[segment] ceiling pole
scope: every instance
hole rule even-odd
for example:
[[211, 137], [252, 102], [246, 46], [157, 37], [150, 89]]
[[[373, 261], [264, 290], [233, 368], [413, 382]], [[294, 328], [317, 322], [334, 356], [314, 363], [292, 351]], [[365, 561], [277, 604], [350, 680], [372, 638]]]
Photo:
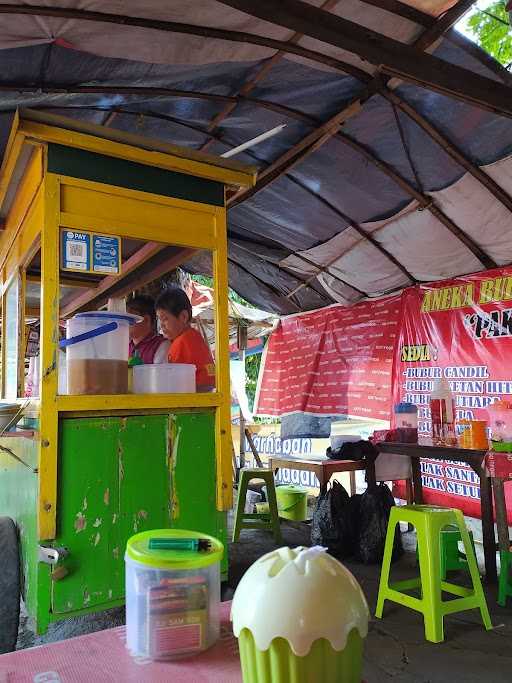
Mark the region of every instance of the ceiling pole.
[[329, 56], [286, 41], [275, 40], [262, 35], [183, 23], [123, 15], [59, 7], [53, 7], [30, 5], [4, 4], [0, 5], [0, 14], [42, 16], [48, 17], [65, 18], [72, 20], [113, 24], [117, 26], [137, 27], [165, 32], [182, 34], [255, 45], [299, 56], [354, 76], [354, 77], [366, 82], [372, 78], [369, 74], [353, 65]]
[[[319, 266], [317, 272], [313, 275], [309, 277], [306, 281], [287, 294], [285, 298], [290, 298], [308, 284], [318, 278], [319, 275], [326, 272], [340, 257], [340, 255], [337, 255], [332, 259], [324, 266]], [[350, 284], [348, 286], [358, 292], [362, 297], [369, 297], [368, 293], [365, 292]], [[338, 277], [335, 278], [346, 285], [348, 285], [345, 281]]]
[[461, 166], [480, 183], [485, 186], [490, 193], [510, 211], [512, 212], [512, 198], [488, 175], [476, 164], [471, 161], [447, 138], [432, 124], [421, 114], [405, 101], [391, 90], [387, 88], [383, 88], [380, 94], [384, 97], [394, 106], [398, 108], [402, 111], [410, 118], [455, 161]]
[[[243, 96], [247, 95], [254, 90], [258, 83], [266, 76], [276, 63], [286, 56], [286, 52], [282, 50], [278, 50], [270, 59], [266, 60], [257, 73], [240, 88], [237, 94]], [[214, 131], [221, 122], [233, 112], [238, 104], [227, 104], [210, 122], [207, 128], [208, 132]], [[326, 11], [333, 9], [341, 0], [325, 0], [321, 7]], [[299, 32], [295, 32], [286, 42], [297, 43], [304, 35]], [[213, 144], [214, 140], [210, 139], [201, 146], [200, 151], [205, 151]]]
[[[335, 303], [335, 300], [322, 289], [322, 291], [318, 291], [313, 285], [291, 269], [283, 266], [279, 263], [275, 263], [271, 260], [266, 258], [260, 254], [255, 253], [238, 242], [236, 244], [236, 248], [240, 249], [251, 255], [253, 258], [255, 255], [260, 259], [265, 261], [277, 269], [282, 271], [302, 283], [310, 290], [329, 304]], [[234, 262], [238, 264], [235, 260]]]
[[419, 191], [387, 164], [374, 155], [371, 151], [345, 134], [339, 134], [337, 138], [365, 157], [370, 162], [376, 166], [384, 173], [393, 180], [408, 194], [417, 201], [421, 209], [429, 210], [448, 230], [467, 246], [467, 247], [486, 268], [493, 268], [497, 266], [493, 259], [486, 254], [476, 243], [453, 222], [444, 212], [435, 205], [433, 198]]
[[[272, 0], [218, 0], [224, 4], [274, 24], [302, 32], [309, 37], [353, 53], [375, 65], [383, 72], [465, 101], [497, 114], [512, 117], [512, 88], [428, 54], [424, 54], [413, 46], [406, 45], [377, 32], [312, 6], [301, 0], [282, 0], [277, 4]], [[449, 22], [441, 17], [441, 32], [449, 27]], [[450, 15], [450, 22], [455, 16], [455, 12]]]
[[348, 228], [354, 229], [363, 239], [367, 241], [398, 268], [413, 284], [417, 284], [417, 280], [398, 259], [397, 259], [368, 232], [358, 223], [345, 214], [326, 199], [312, 190], [306, 185], [291, 175], [287, 178], [312, 195], [329, 209], [342, 220], [348, 224]]
[[[239, 268], [248, 275], [269, 290], [275, 295], [281, 299], [283, 298], [282, 293], [268, 283], [263, 280], [257, 276], [254, 272], [249, 271], [246, 267], [242, 265], [237, 261], [232, 258], [233, 257], [228, 256], [228, 262]], [[294, 307], [297, 312], [301, 312], [301, 307], [294, 302], [288, 300], [288, 303]]]

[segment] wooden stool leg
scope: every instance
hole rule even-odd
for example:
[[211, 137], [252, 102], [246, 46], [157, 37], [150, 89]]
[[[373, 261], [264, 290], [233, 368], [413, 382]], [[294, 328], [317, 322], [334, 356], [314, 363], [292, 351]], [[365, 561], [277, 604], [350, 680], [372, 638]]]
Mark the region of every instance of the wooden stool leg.
[[356, 474], [353, 470], [349, 473], [350, 483], [350, 494], [352, 497], [355, 493], [356, 491]]
[[235, 521], [233, 532], [232, 541], [234, 542], [238, 541], [243, 521], [244, 507], [245, 509], [246, 496], [249, 480], [244, 471], [242, 470], [239, 485]]
[[274, 536], [277, 544], [282, 544], [283, 541], [281, 531], [277, 503], [274, 481], [271, 482], [267, 481], [267, 496], [269, 505], [270, 519]]

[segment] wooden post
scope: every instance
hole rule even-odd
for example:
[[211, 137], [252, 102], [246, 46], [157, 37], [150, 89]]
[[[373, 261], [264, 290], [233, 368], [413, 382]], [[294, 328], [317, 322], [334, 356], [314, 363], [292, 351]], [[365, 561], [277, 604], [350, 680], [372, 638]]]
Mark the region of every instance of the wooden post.
[[[241, 470], [245, 466], [245, 429], [246, 425], [244, 415], [240, 406], [239, 413], [239, 431], [240, 435], [239, 440], [239, 466]], [[239, 323], [237, 327], [237, 343], [239, 351], [239, 360], [243, 362], [244, 373], [245, 371], [245, 354], [247, 347], [247, 327]]]

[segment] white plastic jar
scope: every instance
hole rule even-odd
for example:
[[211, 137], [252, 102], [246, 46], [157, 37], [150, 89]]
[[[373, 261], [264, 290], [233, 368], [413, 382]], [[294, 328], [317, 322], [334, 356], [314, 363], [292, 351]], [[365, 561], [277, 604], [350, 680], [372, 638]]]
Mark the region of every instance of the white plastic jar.
[[151, 659], [171, 659], [196, 654], [212, 646], [219, 637], [220, 621], [219, 617], [220, 597], [220, 564], [224, 550], [223, 544], [215, 538], [198, 532], [174, 529], [163, 529], [139, 533], [128, 540], [125, 557], [126, 573], [126, 616], [127, 646], [132, 655], [147, 657]]

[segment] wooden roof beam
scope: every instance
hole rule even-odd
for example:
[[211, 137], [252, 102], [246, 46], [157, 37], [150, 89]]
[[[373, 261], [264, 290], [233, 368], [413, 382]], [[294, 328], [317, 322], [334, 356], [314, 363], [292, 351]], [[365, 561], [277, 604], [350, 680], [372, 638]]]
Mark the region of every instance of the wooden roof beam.
[[136, 27], [165, 32], [183, 34], [234, 42], [256, 45], [274, 50], [296, 55], [324, 65], [351, 75], [363, 81], [368, 81], [372, 77], [361, 69], [337, 59], [321, 53], [316, 52], [290, 42], [273, 39], [262, 35], [183, 23], [123, 15], [60, 7], [54, 7], [31, 5], [21, 5], [3, 2], [0, 6], [0, 14], [40, 16], [61, 18], [98, 23], [106, 23], [122, 26]]
[[80, 292], [67, 301], [60, 311], [60, 316], [64, 318], [68, 317], [77, 311], [84, 308], [91, 302], [96, 300], [103, 295], [108, 298], [108, 291], [121, 282], [131, 273], [162, 250], [166, 245], [154, 242], [148, 242], [139, 249], [122, 264], [122, 273], [118, 275], [111, 275], [104, 277], [97, 287], [90, 287], [85, 292]]
[[451, 232], [456, 237], [465, 244], [465, 245], [482, 264], [487, 269], [498, 267], [495, 261], [489, 256], [465, 233], [440, 209], [435, 204], [433, 198], [419, 191], [390, 166], [378, 158], [368, 149], [345, 134], [339, 133], [337, 138], [359, 153], [371, 163], [381, 170], [384, 174], [388, 176], [410, 196], [417, 201], [421, 208], [427, 210]]
[[462, 167], [480, 183], [501, 203], [512, 213], [512, 198], [488, 175], [476, 164], [467, 158], [464, 153], [445, 136], [425, 117], [389, 88], [383, 87], [380, 91], [381, 95], [407, 115], [411, 119], [457, 163]]
[[[497, 114], [512, 117], [512, 88], [420, 51], [417, 47], [407, 45], [330, 13], [311, 6], [301, 0], [282, 0], [278, 5], [272, 0], [218, 0], [224, 4], [274, 24], [286, 27], [325, 43], [351, 52], [379, 67], [382, 72], [420, 85], [448, 96], [456, 98]], [[441, 31], [451, 25], [447, 19], [441, 26]]]
[[[259, 70], [240, 88], [237, 94], [245, 96], [254, 90], [260, 81], [263, 80], [276, 63], [286, 56], [286, 52], [282, 50], [278, 50], [270, 59], [266, 60]], [[212, 119], [207, 128], [208, 132], [214, 131], [222, 121], [230, 115], [235, 109], [238, 104], [229, 103]], [[320, 8], [328, 11], [336, 6], [341, 0], [325, 0]], [[303, 33], [296, 32], [286, 41], [295, 44], [303, 37]], [[200, 151], [205, 151], [213, 144], [214, 140], [210, 139], [200, 147]]]

